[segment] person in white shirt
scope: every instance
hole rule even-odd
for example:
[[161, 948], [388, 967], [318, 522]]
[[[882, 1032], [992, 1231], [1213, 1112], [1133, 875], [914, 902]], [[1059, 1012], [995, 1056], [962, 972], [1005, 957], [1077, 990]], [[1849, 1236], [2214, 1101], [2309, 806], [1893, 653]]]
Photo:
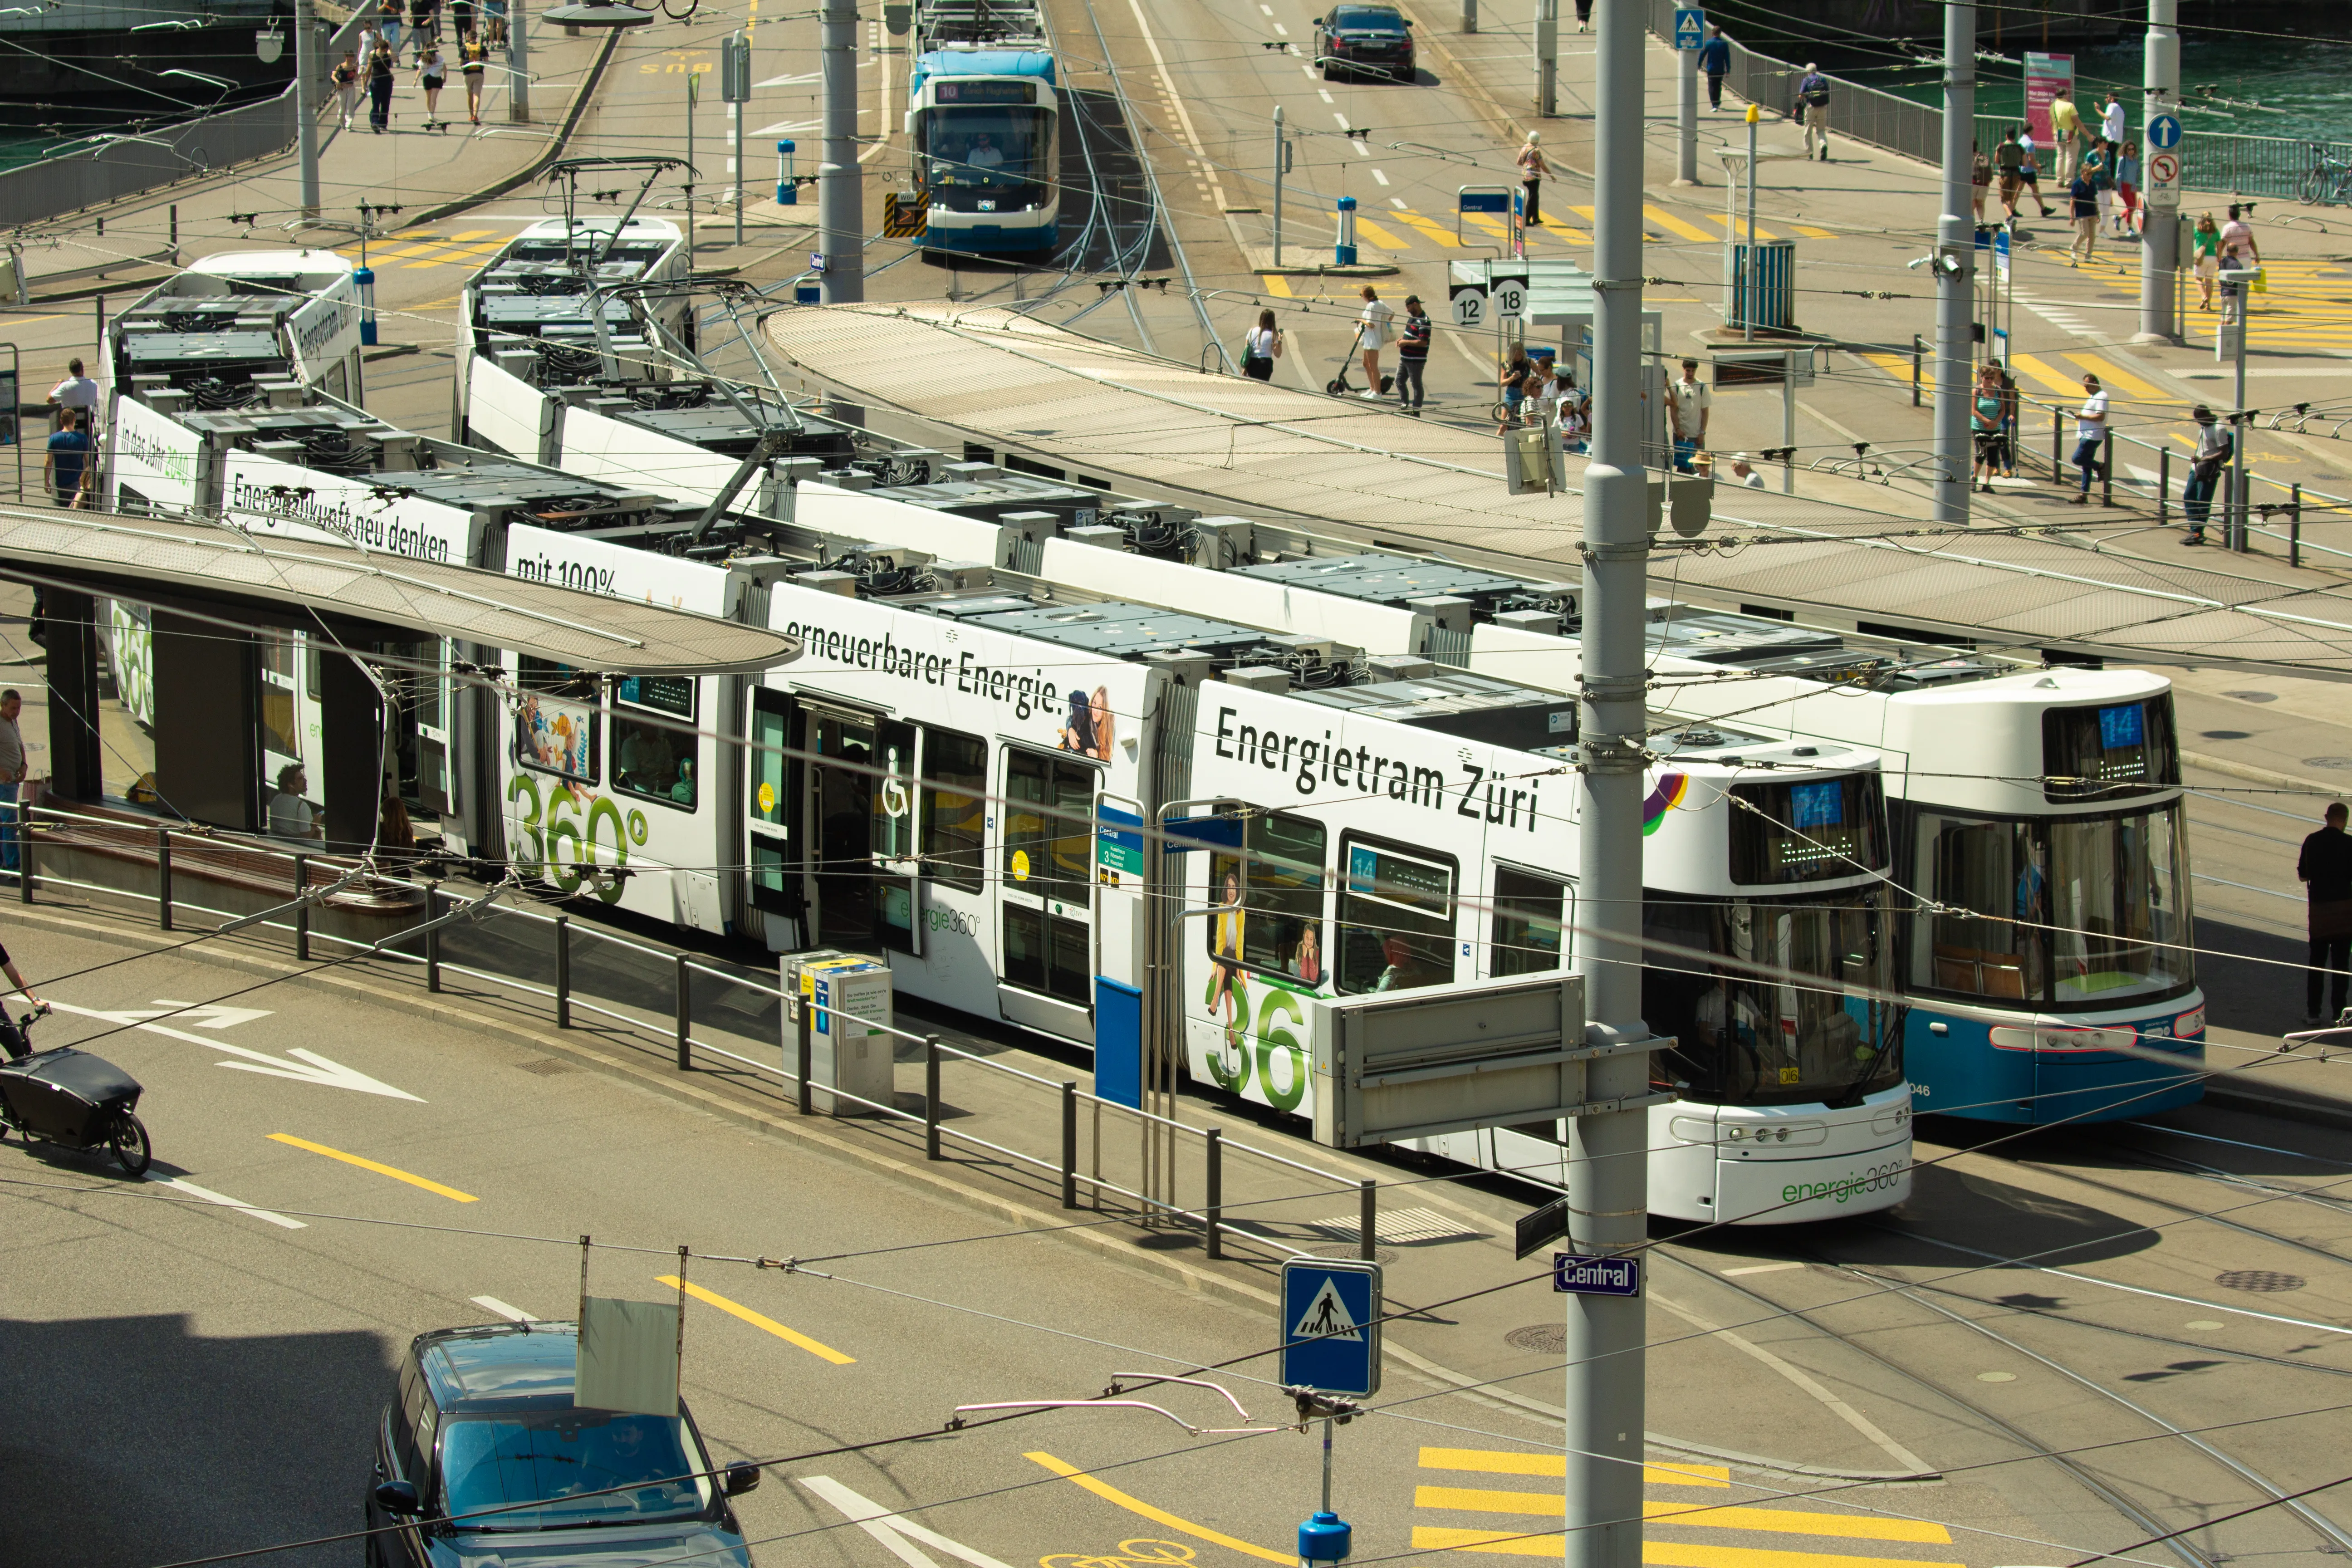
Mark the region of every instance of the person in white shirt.
[[967, 154], [967, 161], [973, 168], [992, 170], [1003, 168], [1004, 162], [1003, 152], [995, 146], [989, 132], [980, 132], [975, 134], [974, 141]]
[[1766, 482], [1762, 475], [1752, 468], [1748, 455], [1743, 452], [1733, 454], [1730, 462], [1731, 478], [1738, 483], [1748, 488], [1765, 489]]
[[2102, 454], [2108, 429], [2109, 399], [2096, 375], [2085, 374], [2083, 379], [2086, 399], [2077, 413], [2076, 447], [2073, 460], [2081, 472], [2080, 489], [2072, 504], [2088, 504], [2090, 485], [2095, 473], [2100, 470]]
[[1698, 379], [1698, 365], [1696, 358], [1685, 358], [1682, 363], [1682, 378], [1668, 387], [1667, 403], [1673, 423], [1674, 468], [1680, 473], [1690, 474], [1696, 472], [1692, 461], [1693, 454], [1705, 449], [1711, 399], [1710, 389]]
[[1393, 319], [1394, 309], [1379, 299], [1376, 289], [1367, 283], [1360, 291], [1365, 303], [1359, 319], [1358, 345], [1361, 351], [1363, 366], [1368, 385], [1358, 396], [1371, 401], [1384, 395], [1391, 384], [1381, 376], [1379, 363], [1381, 348], [1387, 340], [1390, 321]]
[[1243, 361], [1244, 374], [1261, 381], [1271, 381], [1275, 361], [1283, 353], [1283, 340], [1272, 309], [1260, 310], [1257, 325], [1245, 335]]
[[2124, 141], [2126, 129], [2126, 111], [2117, 94], [2111, 89], [2107, 94], [2103, 108], [2102, 135], [2109, 143], [2119, 146]]
[[269, 802], [268, 816], [268, 831], [271, 837], [305, 842], [321, 837], [323, 829], [317, 822], [315, 809], [302, 797], [308, 784], [305, 771], [299, 763], [289, 763], [280, 770], [278, 780], [278, 792]]
[[47, 399], [52, 414], [53, 424], [57, 423], [58, 412], [68, 408], [83, 410], [86, 427], [95, 431], [97, 412], [100, 402], [100, 390], [97, 383], [84, 374], [84, 362], [79, 358], [69, 360], [68, 375], [52, 389]]

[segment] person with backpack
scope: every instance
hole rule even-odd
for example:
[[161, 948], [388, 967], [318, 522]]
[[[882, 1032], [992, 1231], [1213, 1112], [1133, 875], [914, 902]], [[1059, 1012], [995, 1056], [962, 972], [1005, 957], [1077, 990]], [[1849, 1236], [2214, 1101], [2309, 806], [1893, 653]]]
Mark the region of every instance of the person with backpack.
[[[1829, 109], [1832, 83], [1816, 64], [1809, 64], [1797, 87], [1798, 104], [1792, 117], [1802, 121], [1805, 156], [1829, 162]], [[1818, 153], [1815, 147], [1816, 135], [1819, 139]]]
[[1261, 310], [1255, 326], [1245, 335], [1243, 358], [1244, 374], [1263, 382], [1271, 382], [1276, 359], [1282, 357], [1284, 338], [1276, 323], [1275, 311], [1269, 308]]
[[1975, 222], [1979, 228], [1984, 226], [1986, 205], [1990, 191], [1993, 174], [1992, 162], [1982, 151], [1979, 143], [1972, 143], [1971, 173], [1972, 204]]
[[1994, 163], [1999, 179], [1999, 198], [2006, 212], [2006, 222], [2012, 226], [2016, 221], [2018, 198], [2022, 188], [2023, 151], [2018, 143], [2014, 128], [2006, 132], [1994, 155]]
[[2212, 499], [2221, 477], [2234, 458], [2233, 432], [2221, 426], [2210, 407], [2200, 404], [2191, 412], [2198, 432], [2198, 440], [2182, 493], [2182, 510], [2188, 526], [2182, 543], [2187, 546], [2202, 545]]
[[2046, 219], [2053, 216], [2039, 185], [2039, 159], [2037, 147], [2032, 138], [2030, 126], [2023, 126], [2018, 131], [2018, 142], [2021, 153], [2021, 179], [2024, 188], [2032, 195], [2041, 216]]
[[1424, 373], [1434, 326], [1418, 296], [1409, 296], [1404, 302], [1406, 313], [1398, 347], [1396, 390], [1402, 409], [1417, 417], [1421, 416], [1425, 394]]

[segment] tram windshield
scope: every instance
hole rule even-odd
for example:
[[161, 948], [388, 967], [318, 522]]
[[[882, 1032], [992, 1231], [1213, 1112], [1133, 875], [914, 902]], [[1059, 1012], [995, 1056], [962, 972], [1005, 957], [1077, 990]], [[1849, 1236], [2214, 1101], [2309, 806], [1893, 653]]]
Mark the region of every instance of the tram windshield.
[[[936, 190], [1005, 190], [1045, 182], [1052, 173], [1045, 166], [1050, 145], [1051, 111], [1034, 107], [1005, 104], [933, 106], [918, 118], [919, 153], [928, 171], [928, 185]], [[963, 83], [965, 92], [992, 83]], [[954, 84], [941, 84], [942, 94]]]
[[1688, 1080], [1690, 1099], [1717, 1103], [1846, 1105], [1902, 1080], [1898, 1006], [1883, 999], [1892, 989], [1891, 920], [1884, 885], [1772, 900], [1645, 894], [1643, 936], [1656, 945], [1644, 954], [1643, 1013], [1653, 1030], [1681, 1041], [1668, 1056], [1670, 1077]]
[[2178, 805], [2124, 814], [2029, 819], [1990, 819], [1922, 808], [1916, 816], [1914, 877], [1935, 903], [1914, 918], [1909, 959], [1912, 989], [2084, 1011], [2179, 994], [2194, 984], [2185, 822]]

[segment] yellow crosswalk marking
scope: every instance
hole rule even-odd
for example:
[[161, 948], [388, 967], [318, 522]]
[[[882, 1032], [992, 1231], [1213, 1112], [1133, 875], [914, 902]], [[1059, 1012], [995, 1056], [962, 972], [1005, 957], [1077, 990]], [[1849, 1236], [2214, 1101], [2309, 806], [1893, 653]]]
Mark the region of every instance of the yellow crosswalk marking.
[[1502, 237], [1508, 237], [1511, 232], [1508, 225], [1502, 220], [1488, 215], [1469, 213], [1462, 215], [1465, 220], [1473, 226]]
[[428, 253], [454, 244], [480, 239], [496, 232], [489, 230], [474, 230], [451, 236], [428, 238], [411, 243], [404, 239], [397, 241], [397, 248], [376, 251], [371, 258], [371, 262], [378, 264]]
[[[1718, 215], [1709, 215], [1710, 221], [1727, 231], [1736, 238], [1747, 226], [1744, 217], [1736, 221]], [[1754, 238], [1767, 242], [1777, 237], [1771, 231], [1763, 229], [1760, 226], [1756, 228]]]
[[1549, 219], [1543, 219], [1539, 227], [1556, 234], [1572, 244], [1588, 245], [1592, 243], [1591, 237], [1586, 231]]
[[1712, 235], [1684, 219], [1655, 205], [1645, 204], [1643, 210], [1645, 217], [1653, 223], [1683, 238], [1711, 243], [1718, 239], [1719, 236]]
[[[1693, 1526], [1869, 1540], [1950, 1544], [1951, 1537], [1943, 1525], [1926, 1521], [1661, 1500], [1644, 1500], [1643, 1517]], [[1556, 1518], [1565, 1517], [1565, 1497], [1561, 1493], [1422, 1486], [1415, 1492], [1415, 1507]]]
[[[1653, 1568], [1962, 1568], [1959, 1564], [1938, 1561], [1874, 1557], [1703, 1545], [1650, 1540], [1643, 1542], [1643, 1562]], [[1415, 1526], [1411, 1542], [1415, 1550], [1452, 1550], [1559, 1559], [1565, 1554], [1565, 1536], [1558, 1533], [1529, 1533]]]
[[1793, 225], [1796, 233], [1801, 237], [1811, 238], [1832, 238], [1837, 237], [1836, 232], [1804, 225]]
[[2070, 353], [2063, 357], [2100, 377], [2103, 384], [2134, 400], [2179, 404], [2185, 400], [2163, 393], [2144, 380], [2095, 354]]
[[[1419, 1460], [1422, 1468], [1555, 1478], [1565, 1478], [1565, 1456], [1539, 1453], [1422, 1447]], [[1679, 1462], [1644, 1466], [1644, 1483], [1727, 1488], [1730, 1485], [1727, 1467]]]
[[1454, 233], [1431, 219], [1410, 209], [1401, 209], [1395, 212], [1395, 217], [1416, 230], [1433, 242], [1446, 248], [1461, 248], [1461, 245]]
[[[1864, 353], [1861, 357], [1907, 386], [1913, 377], [1913, 362], [1897, 355], [1875, 353]], [[1933, 362], [1923, 362], [1919, 367], [1920, 382], [1923, 392], [1932, 392], [1934, 384]]]
[[441, 255], [404, 264], [406, 269], [437, 266], [458, 260], [488, 254], [503, 247], [508, 243], [504, 238], [499, 238], [474, 245], [456, 247]]
[[1391, 250], [1406, 250], [1411, 248], [1410, 242], [1398, 237], [1395, 233], [1364, 216], [1360, 212], [1357, 222], [1358, 230], [1375, 245]]
[[1286, 278], [1276, 273], [1263, 276], [1260, 280], [1268, 293], [1283, 298], [1294, 298], [1293, 291]]
[[2013, 353], [2011, 360], [2011, 366], [2056, 393], [2065, 395], [2077, 395], [2082, 391], [2079, 377], [2070, 378], [2046, 362], [2032, 354]]

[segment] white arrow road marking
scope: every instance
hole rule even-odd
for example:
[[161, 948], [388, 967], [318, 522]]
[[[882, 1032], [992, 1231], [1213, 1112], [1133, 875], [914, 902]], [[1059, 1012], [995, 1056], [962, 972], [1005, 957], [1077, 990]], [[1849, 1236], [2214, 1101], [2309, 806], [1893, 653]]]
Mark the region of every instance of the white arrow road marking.
[[308, 1228], [305, 1222], [257, 1207], [179, 1178], [163, 1177], [151, 1174], [144, 1179], [152, 1183], [168, 1187], [207, 1202], [239, 1211], [251, 1216], [288, 1229]]
[[541, 1320], [492, 1296], [479, 1295], [469, 1299], [473, 1303], [511, 1321], [521, 1322], [534, 1322]]
[[291, 1048], [282, 1058], [192, 1034], [148, 1020], [164, 1015], [146, 1010], [108, 1011], [86, 1008], [52, 1000], [54, 1010], [137, 1028], [247, 1059], [215, 1063], [218, 1066], [274, 1076], [320, 1086], [353, 1090], [424, 1103], [422, 1099], [306, 1049]]
[[170, 999], [156, 998], [152, 1005], [156, 1007], [178, 1012], [184, 1021], [191, 1026], [213, 1029], [223, 1029], [272, 1016], [270, 1010], [233, 1007], [216, 1004], [194, 1004]]
[[911, 1568], [939, 1568], [939, 1564], [914, 1543], [918, 1541], [979, 1568], [1008, 1568], [998, 1560], [906, 1519], [829, 1477], [814, 1476], [797, 1478], [799, 1484], [822, 1497]]

